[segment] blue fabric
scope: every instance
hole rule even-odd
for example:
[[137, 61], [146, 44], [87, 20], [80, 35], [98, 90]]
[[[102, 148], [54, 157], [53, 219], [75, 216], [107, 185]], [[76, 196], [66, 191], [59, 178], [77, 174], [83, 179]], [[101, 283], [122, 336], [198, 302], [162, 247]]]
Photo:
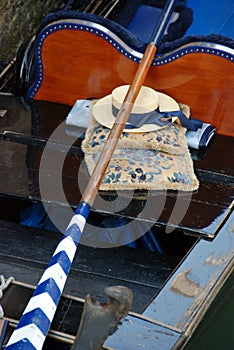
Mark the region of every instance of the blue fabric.
[[20, 215], [21, 217], [20, 224], [25, 226], [34, 227], [40, 229], [44, 229], [59, 232], [59, 231], [50, 220], [48, 217], [44, 207], [42, 203], [38, 202], [31, 205], [31, 206], [26, 208], [22, 210]]
[[93, 14], [87, 13], [83, 13], [71, 10], [62, 9], [57, 11], [49, 13], [43, 20], [38, 29], [37, 34], [42, 30], [49, 24], [55, 21], [61, 20], [76, 19], [85, 20], [102, 25], [116, 34], [119, 38], [125, 42], [131, 47], [136, 48], [140, 52], [144, 52], [148, 44], [143, 42], [133, 34], [119, 24], [102, 17]]
[[[160, 15], [160, 13], [165, 6], [167, 0], [132, 0], [126, 2], [122, 9], [114, 16], [113, 21], [119, 24], [123, 27], [126, 28], [137, 37], [144, 42], [148, 42], [149, 39]], [[175, 22], [170, 24], [168, 28], [167, 33], [163, 38], [162, 41], [173, 41], [176, 39], [180, 38], [184, 35], [191, 24], [193, 19], [193, 14], [191, 9], [186, 5], [186, 1], [178, 0], [175, 6], [175, 12], [179, 12], [179, 18]], [[137, 29], [137, 24], [139, 26]]]
[[157, 239], [152, 230], [149, 230], [146, 234], [139, 238], [139, 243], [140, 247], [144, 247], [143, 248], [153, 252], [157, 252], [164, 255], [165, 251]]
[[136, 241], [136, 233], [133, 228], [129, 227], [125, 228], [124, 226], [128, 224], [130, 221], [129, 219], [117, 217], [112, 217], [108, 216], [102, 223], [102, 227], [106, 228], [106, 229], [110, 228], [112, 231], [114, 228], [118, 231], [117, 238], [120, 234], [120, 230], [124, 236], [124, 241], [128, 241], [131, 242], [125, 245], [132, 248], [142, 248], [153, 252], [164, 253], [166, 252], [164, 250], [151, 229], [149, 229], [145, 234], [145, 224], [139, 221], [137, 228], [138, 232], [142, 232], [141, 236]]
[[[142, 235], [136, 242], [135, 237], [135, 232], [124, 227], [129, 221], [129, 220], [123, 218], [113, 217], [108, 217], [102, 221], [101, 227], [113, 229], [117, 229], [117, 233], [116, 237], [118, 237], [121, 229], [126, 241], [130, 242], [126, 246], [133, 248], [141, 248], [149, 250], [155, 252], [164, 253], [164, 250], [158, 241], [154, 234], [152, 230], [148, 230], [144, 235], [145, 230]], [[25, 209], [21, 212], [21, 220], [20, 224], [31, 227], [57, 232], [60, 232], [53, 224], [48, 217], [46, 212], [42, 203], [38, 202], [29, 207]], [[73, 239], [77, 245], [79, 241], [79, 236], [77, 240], [77, 236], [77, 229], [72, 226], [69, 231], [74, 230]], [[82, 212], [89, 211], [89, 205], [81, 203]], [[144, 223], [142, 227], [140, 221], [138, 227], [140, 231], [145, 229]], [[81, 207], [78, 207], [78, 211], [75, 213], [78, 214]], [[88, 206], [88, 208], [85, 207]]]
[[[44, 28], [45, 26], [53, 21], [70, 18], [81, 19], [91, 21], [102, 25], [114, 32], [115, 34], [127, 44], [134, 49], [140, 52], [144, 52], [147, 46], [147, 43], [141, 40], [128, 30], [119, 24], [104, 18], [97, 16], [93, 14], [76, 12], [77, 11], [65, 10], [62, 9], [53, 13], [48, 14], [44, 19], [39, 28], [38, 32]], [[212, 34], [208, 35], [192, 35], [178, 38], [177, 34], [173, 41], [169, 41], [167, 37], [163, 39], [162, 43], [159, 46], [157, 52], [159, 54], [171, 51], [185, 44], [194, 42], [198, 41], [205, 42], [212, 42], [222, 44], [234, 49], [234, 40], [225, 36], [216, 34]], [[175, 29], [177, 28], [172, 24], [169, 26]], [[184, 26], [181, 22], [180, 24]]]
[[208, 143], [211, 138], [214, 134], [216, 130], [214, 126], [213, 125], [209, 125], [205, 130], [200, 140], [200, 145], [199, 143], [200, 148], [204, 148], [208, 146]]
[[155, 7], [145, 5], [141, 5], [143, 6], [140, 6], [135, 15], [133, 19], [127, 27], [127, 29], [143, 41], [145, 42], [149, 42], [149, 40], [154, 29], [155, 25], [159, 19], [162, 12], [162, 10]]
[[[148, 43], [148, 41], [141, 40], [144, 38], [139, 37], [127, 29], [127, 27], [132, 19], [133, 19], [138, 8], [141, 4], [145, 4], [157, 8], [155, 7], [163, 8], [167, 0], [161, 1], [146, 0], [142, 1], [138, 0], [132, 0], [126, 2], [126, 3], [122, 10], [117, 13], [112, 20], [101, 17], [94, 14], [78, 12], [74, 10], [64, 9], [56, 9], [55, 11], [51, 11], [43, 20], [38, 29], [38, 33], [48, 24], [54, 21], [71, 18], [85, 20], [100, 24], [113, 31], [116, 35], [130, 46], [134, 48], [140, 52], [144, 52]], [[178, 3], [175, 7], [175, 11], [180, 12], [180, 17], [176, 22], [169, 25], [168, 34], [163, 37], [162, 42], [171, 41], [182, 37], [192, 22], [192, 12], [183, 1], [178, 1]], [[151, 27], [155, 26], [156, 22], [152, 18]]]
[[[142, 114], [131, 113], [128, 119], [128, 123], [125, 128], [126, 129], [132, 129], [139, 128], [145, 124], [156, 124], [162, 127], [166, 126], [171, 124], [171, 118], [175, 116], [179, 118], [182, 125], [184, 127], [189, 130], [195, 131], [202, 126], [202, 122], [197, 120], [191, 120], [186, 117], [181, 110], [176, 111], [164, 112], [159, 112], [159, 109], [157, 109], [153, 111], [148, 113]], [[119, 111], [116, 107], [112, 105], [112, 112], [115, 117], [116, 117]]]
[[[216, 129], [213, 125], [206, 123], [200, 123], [202, 124], [197, 131], [187, 131], [186, 134], [187, 141], [190, 148], [199, 149], [206, 148], [209, 144], [210, 141], [213, 137], [216, 131]], [[193, 123], [194, 122], [196, 121], [192, 119]]]
[[229, 37], [234, 39], [234, 0], [203, 0], [202, 4], [196, 0], [187, 0], [187, 4], [193, 11], [193, 22], [189, 28], [186, 34], [189, 35], [208, 35], [213, 33]]
[[167, 53], [169, 52], [177, 49], [184, 45], [191, 43], [198, 42], [207, 42], [211, 43], [220, 44], [228, 47], [234, 49], [234, 39], [222, 35], [216, 34], [212, 34], [208, 35], [190, 35], [176, 40], [172, 42], [164, 42], [160, 45], [158, 49], [158, 53]]

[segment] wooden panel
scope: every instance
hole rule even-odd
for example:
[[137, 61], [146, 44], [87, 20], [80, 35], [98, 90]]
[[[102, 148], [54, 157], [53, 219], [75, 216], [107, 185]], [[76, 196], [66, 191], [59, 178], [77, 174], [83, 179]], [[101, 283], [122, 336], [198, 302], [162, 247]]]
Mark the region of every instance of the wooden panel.
[[229, 184], [233, 183], [234, 171], [233, 163], [234, 155], [234, 139], [231, 137], [224, 137], [220, 135], [216, 135], [213, 140], [210, 146], [205, 152], [200, 159], [195, 161], [195, 168], [207, 173], [210, 177], [210, 182], [218, 173], [223, 175], [223, 179], [219, 182], [224, 183], [225, 177], [226, 177]]
[[[119, 85], [128, 83], [137, 68], [137, 63], [133, 62], [124, 56], [105, 40], [97, 36], [87, 32], [70, 30], [64, 30], [54, 33], [45, 39], [42, 50], [43, 70], [44, 68], [42, 85], [36, 96], [36, 99], [46, 100], [69, 104], [73, 104], [76, 99], [89, 98], [99, 98], [111, 92], [114, 87]], [[126, 74], [123, 68], [126, 67]]]
[[[71, 30], [71, 29], [54, 32], [45, 39], [42, 46], [42, 54], [43, 76], [42, 85], [34, 98], [40, 100], [46, 100], [73, 105], [76, 99], [89, 98], [99, 98], [111, 92], [116, 86], [130, 83], [136, 71], [138, 64], [119, 51], [108, 41], [90, 32]], [[197, 52], [189, 52], [174, 60], [168, 60], [168, 63], [157, 66], [152, 66], [144, 84], [154, 88], [159, 91], [167, 93], [178, 101], [190, 105], [192, 117], [211, 123], [217, 127], [218, 133], [226, 135], [234, 135], [234, 129], [232, 121], [232, 111], [234, 107], [234, 101], [232, 97], [232, 92], [234, 87], [233, 70], [233, 62], [219, 55]]]

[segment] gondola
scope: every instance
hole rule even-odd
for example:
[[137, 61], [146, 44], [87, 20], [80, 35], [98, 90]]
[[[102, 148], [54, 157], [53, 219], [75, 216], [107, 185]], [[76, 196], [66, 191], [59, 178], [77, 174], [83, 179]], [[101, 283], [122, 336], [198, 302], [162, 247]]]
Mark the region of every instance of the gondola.
[[[185, 34], [192, 21], [192, 11], [180, 0], [173, 11], [174, 20], [167, 29], [157, 50], [143, 85], [172, 97], [191, 112], [193, 118], [206, 124], [212, 132], [208, 143], [203, 143], [184, 152], [193, 164], [197, 188], [188, 191], [180, 172], [168, 181], [172, 187], [164, 188], [137, 187], [122, 190], [113, 186], [108, 190], [101, 187], [91, 208], [78, 249], [68, 274], [66, 283], [42, 349], [105, 349], [109, 350], [156, 349], [189, 349], [205, 327], [231, 303], [233, 290], [233, 251], [234, 247], [233, 226], [233, 177], [232, 156], [234, 132], [232, 118], [234, 103], [232, 98], [234, 46], [233, 39], [219, 35], [198, 36]], [[67, 1], [63, 8], [51, 11], [45, 18], [34, 36], [22, 46], [16, 58], [8, 66], [15, 69], [11, 92], [0, 92], [1, 134], [1, 213], [0, 268], [2, 297], [0, 301], [4, 314], [0, 321], [0, 345], [2, 349], [17, 349], [11, 339], [47, 265], [58, 246], [62, 235], [74, 214], [90, 178], [85, 144], [87, 129], [80, 125], [71, 125], [66, 122], [78, 101], [96, 102], [111, 94], [116, 87], [130, 84], [141, 61], [148, 38], [136, 22], [141, 10], [159, 17], [165, 5], [163, 1], [118, 1]], [[140, 183], [145, 180], [144, 174], [137, 168]], [[232, 349], [231, 339], [227, 338], [226, 349]], [[30, 349], [38, 349], [36, 343], [30, 341]], [[98, 312], [103, 313], [102, 318], [94, 317]], [[4, 81], [8, 69], [0, 77]], [[44, 312], [47, 316], [50, 312], [45, 306]], [[33, 331], [28, 337], [34, 339]], [[134, 16], [125, 17], [133, 12]]]

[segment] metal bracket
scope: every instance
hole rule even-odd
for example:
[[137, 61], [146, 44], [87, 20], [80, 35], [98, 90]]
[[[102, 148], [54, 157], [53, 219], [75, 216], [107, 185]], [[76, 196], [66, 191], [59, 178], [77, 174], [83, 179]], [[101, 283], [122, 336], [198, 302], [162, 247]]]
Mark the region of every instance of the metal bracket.
[[86, 297], [80, 324], [74, 343], [71, 350], [85, 349], [90, 350], [97, 350], [101, 349], [107, 337], [115, 331], [121, 319], [127, 316], [131, 306], [133, 298], [133, 294], [131, 290], [122, 286], [113, 286], [105, 288], [105, 294], [109, 297], [110, 301], [106, 303], [101, 303], [94, 301], [88, 294]]

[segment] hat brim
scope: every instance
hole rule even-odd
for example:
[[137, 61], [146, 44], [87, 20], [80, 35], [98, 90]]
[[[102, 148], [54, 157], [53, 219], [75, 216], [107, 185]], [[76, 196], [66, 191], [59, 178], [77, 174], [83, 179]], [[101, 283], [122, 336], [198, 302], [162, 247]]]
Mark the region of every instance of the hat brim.
[[[102, 125], [110, 129], [112, 128], [116, 120], [115, 116], [112, 113], [112, 95], [110, 94], [98, 100], [94, 105], [92, 109], [92, 113], [97, 122]], [[162, 93], [158, 92], [159, 98], [159, 111], [162, 112], [177, 111], [180, 109], [178, 103], [174, 99], [167, 95]], [[138, 128], [128, 129], [124, 129], [125, 132], [132, 133], [142, 133], [147, 132], [156, 131], [165, 127], [169, 125], [161, 126], [157, 124], [145, 124]], [[171, 119], [171, 124], [178, 118], [173, 116]]]

